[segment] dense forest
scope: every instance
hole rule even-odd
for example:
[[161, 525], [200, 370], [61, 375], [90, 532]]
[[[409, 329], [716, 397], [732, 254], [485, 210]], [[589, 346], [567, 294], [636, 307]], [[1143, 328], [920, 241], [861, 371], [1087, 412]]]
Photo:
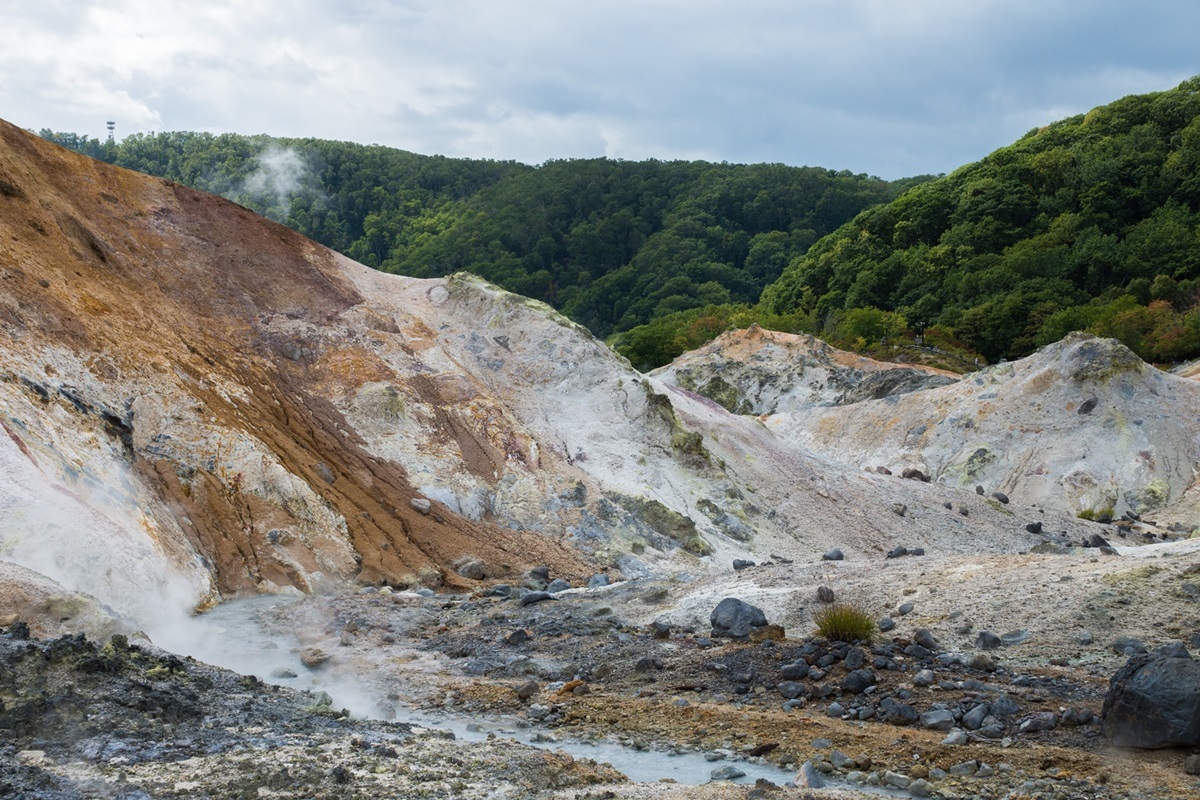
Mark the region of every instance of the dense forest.
[[539, 165], [422, 156], [383, 147], [325, 141], [182, 133], [131, 136], [118, 143], [42, 131], [44, 137], [104, 160], [225, 195], [378, 269], [420, 277], [468, 270], [521, 294], [546, 301], [607, 340], [641, 369], [657, 366], [731, 328], [757, 323], [778, 330], [815, 333], [841, 346], [894, 358], [896, 344], [917, 339], [962, 363], [1022, 356], [1077, 329], [1119, 338], [1144, 358], [1160, 362], [1200, 356], [1200, 77], [1169, 91], [1130, 97], [1045, 127], [947, 176], [888, 182], [862, 175], [813, 168], [655, 161], [565, 160]]
[[373, 267], [418, 278], [468, 270], [517, 293], [545, 301], [602, 337], [681, 311], [722, 304], [753, 304], [791, 261], [865, 208], [893, 199], [921, 178], [892, 182], [846, 172], [768, 164], [752, 165], [596, 159], [551, 161], [536, 168], [516, 163], [423, 156], [389, 148], [319, 140], [180, 133], [132, 135], [119, 142], [103, 142], [73, 134], [41, 131], [43, 137], [102, 160], [226, 196]]
[[758, 313], [789, 314], [818, 329], [845, 329], [848, 316], [881, 324], [857, 332], [864, 340], [898, 330], [938, 334], [992, 359], [1022, 356], [1077, 329], [1119, 338], [1146, 359], [1164, 361], [1200, 356], [1200, 79], [1195, 77], [1171, 91], [1130, 97], [1032, 131], [1015, 143], [943, 178], [917, 186], [893, 202], [867, 210], [790, 263], [782, 278], [764, 292]]

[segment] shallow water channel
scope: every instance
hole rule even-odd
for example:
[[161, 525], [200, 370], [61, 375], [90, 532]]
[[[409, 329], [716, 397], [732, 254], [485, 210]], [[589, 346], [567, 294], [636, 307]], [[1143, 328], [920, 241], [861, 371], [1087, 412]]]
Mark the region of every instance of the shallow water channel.
[[[259, 597], [229, 602], [195, 618], [181, 630], [163, 631], [152, 637], [162, 647], [244, 674], [252, 674], [268, 682], [297, 689], [326, 692], [333, 700], [333, 708], [348, 708], [355, 716], [381, 718], [369, 700], [348, 687], [328, 682], [301, 664], [296, 640], [265, 628], [258, 617], [260, 611], [297, 601], [275, 597]], [[636, 749], [611, 741], [592, 742], [562, 737], [560, 733], [517, 718], [470, 716], [425, 711], [396, 703], [394, 721], [451, 731], [458, 740], [481, 741], [492, 735], [512, 739], [536, 747], [563, 751], [574, 757], [609, 763], [634, 782], [656, 782], [664, 779], [694, 785], [710, 782], [713, 770], [729, 764], [745, 774], [733, 782], [752, 784], [761, 777], [780, 785], [792, 779], [795, 771], [746, 761], [707, 761], [703, 753], [691, 751], [675, 752]], [[271, 673], [288, 669], [298, 677], [272, 677]]]

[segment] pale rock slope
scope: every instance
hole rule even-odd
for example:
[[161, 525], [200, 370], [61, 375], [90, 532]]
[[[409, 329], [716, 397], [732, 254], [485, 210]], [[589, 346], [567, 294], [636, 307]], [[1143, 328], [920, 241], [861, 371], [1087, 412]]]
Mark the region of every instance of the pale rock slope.
[[[468, 276], [418, 281], [372, 271], [222, 199], [84, 159], [5, 123], [0, 128], [0, 555], [132, 614], [257, 592], [320, 591], [343, 582], [469, 587], [478, 579], [517, 579], [534, 563], [577, 581], [600, 569], [621, 576], [729, 570], [732, 557], [809, 559], [838, 546], [851, 558], [878, 557], [898, 543], [939, 552], [1016, 551], [1041, 540], [1024, 530], [1023, 512], [994, 508], [974, 495], [863, 472], [779, 437], [756, 419], [732, 414], [706, 398], [643, 376], [585, 331], [545, 307]], [[1078, 533], [1082, 522], [1047, 515], [1047, 529]]]
[[1195, 382], [1164, 373], [1141, 361], [1120, 343], [1083, 334], [1075, 334], [1024, 359], [987, 368], [949, 386], [838, 408], [813, 409], [768, 417], [764, 423], [779, 436], [862, 470], [885, 467], [897, 474], [907, 468], [919, 469], [943, 485], [1005, 492], [1015, 501], [1076, 514], [1154, 514], [1157, 520], [1196, 524], [1196, 471], [1200, 458], [1200, 388]]
[[748, 329], [727, 332], [702, 347], [679, 356], [672, 363], [650, 374], [666, 382], [710, 398], [729, 410], [738, 414], [761, 415], [789, 412], [812, 406], [844, 405], [954, 383], [958, 375], [929, 367], [881, 362], [835, 348], [810, 335], [797, 335], [766, 330], [756, 325]]

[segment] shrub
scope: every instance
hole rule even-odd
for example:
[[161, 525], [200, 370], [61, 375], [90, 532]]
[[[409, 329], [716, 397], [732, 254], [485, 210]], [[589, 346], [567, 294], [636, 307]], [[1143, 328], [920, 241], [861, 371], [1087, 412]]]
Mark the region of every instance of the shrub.
[[829, 640], [850, 642], [871, 640], [876, 632], [876, 624], [869, 612], [862, 606], [856, 603], [835, 603], [823, 607], [814, 613], [814, 621], [817, 626], [818, 634]]

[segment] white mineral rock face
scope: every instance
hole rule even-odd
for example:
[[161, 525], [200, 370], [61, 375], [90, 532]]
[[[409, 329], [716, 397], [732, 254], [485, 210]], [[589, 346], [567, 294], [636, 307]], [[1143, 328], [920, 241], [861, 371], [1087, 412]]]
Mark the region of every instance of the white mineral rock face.
[[906, 466], [921, 469], [946, 486], [1002, 491], [1015, 501], [1073, 513], [1125, 512], [1152, 513], [1171, 519], [1190, 516], [1200, 445], [1194, 421], [1200, 416], [1200, 385], [1153, 369], [1115, 341], [1076, 334], [1021, 361], [997, 365], [968, 376], [954, 385], [843, 407], [775, 415], [764, 421], [775, 434], [858, 468], [886, 467], [898, 475]]

